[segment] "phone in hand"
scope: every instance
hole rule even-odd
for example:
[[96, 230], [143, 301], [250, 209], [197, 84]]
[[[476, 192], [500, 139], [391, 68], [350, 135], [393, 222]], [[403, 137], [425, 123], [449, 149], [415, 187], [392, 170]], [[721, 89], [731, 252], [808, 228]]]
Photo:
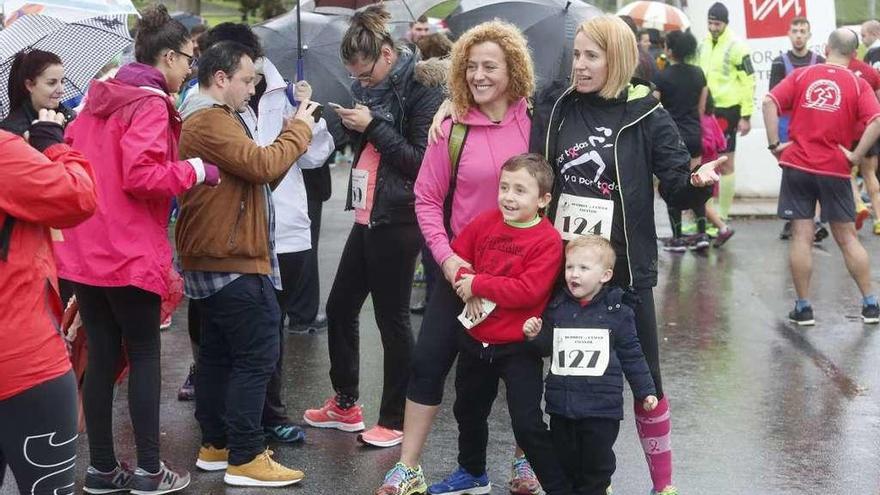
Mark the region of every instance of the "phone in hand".
[[334, 109], [342, 109], [346, 108], [337, 103], [328, 101], [327, 104], [329, 106]]
[[323, 106], [319, 104], [315, 109], [312, 115], [313, 118], [315, 123], [319, 123], [318, 122], [322, 116], [323, 110]]

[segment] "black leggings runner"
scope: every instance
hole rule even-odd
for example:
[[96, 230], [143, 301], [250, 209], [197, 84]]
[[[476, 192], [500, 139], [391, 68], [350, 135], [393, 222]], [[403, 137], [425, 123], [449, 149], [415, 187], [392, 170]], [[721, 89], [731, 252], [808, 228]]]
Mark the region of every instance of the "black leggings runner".
[[0, 401], [0, 486], [2, 486], [7, 463], [17, 483], [21, 494], [46, 495], [68, 495], [74, 493], [74, 483], [77, 436], [77, 405], [76, 384], [73, 372], [69, 371], [63, 375], [33, 387], [10, 398]]
[[161, 385], [159, 324], [161, 299], [158, 295], [133, 287], [103, 288], [76, 283], [74, 287], [88, 341], [88, 364], [83, 387], [83, 407], [89, 435], [90, 465], [102, 472], [112, 471], [117, 465], [113, 441], [112, 415], [114, 383], [124, 345], [130, 368], [128, 395], [129, 408], [137, 450], [138, 466], [151, 474], [159, 471], [159, 409]]

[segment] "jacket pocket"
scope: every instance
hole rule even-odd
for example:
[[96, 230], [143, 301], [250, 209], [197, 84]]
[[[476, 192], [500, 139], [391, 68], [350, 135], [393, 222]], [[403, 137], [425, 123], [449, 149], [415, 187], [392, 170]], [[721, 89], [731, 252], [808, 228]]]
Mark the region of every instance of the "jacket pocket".
[[230, 249], [233, 249], [237, 247], [237, 242], [241, 225], [247, 210], [247, 201], [249, 194], [249, 188], [244, 188], [239, 204], [237, 215], [229, 234], [227, 244]]

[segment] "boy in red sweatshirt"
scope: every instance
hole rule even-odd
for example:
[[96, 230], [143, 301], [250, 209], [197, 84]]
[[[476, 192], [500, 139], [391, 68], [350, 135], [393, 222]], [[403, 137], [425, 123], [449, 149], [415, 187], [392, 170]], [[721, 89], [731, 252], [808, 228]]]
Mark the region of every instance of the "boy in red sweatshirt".
[[486, 474], [486, 452], [488, 437], [488, 416], [497, 394], [499, 378], [505, 382], [509, 410], [515, 439], [524, 451], [547, 494], [569, 494], [570, 489], [555, 453], [541, 410], [543, 360], [524, 340], [523, 323], [532, 315], [541, 313], [547, 303], [561, 266], [562, 254], [561, 238], [550, 222], [537, 213], [550, 202], [553, 179], [552, 169], [540, 154], [525, 154], [512, 157], [502, 167], [498, 196], [499, 208], [477, 216], [452, 243], [453, 250], [474, 268], [459, 271], [455, 285], [458, 295], [465, 301], [468, 325], [476, 320], [473, 326], [460, 334], [454, 411], [459, 427], [459, 469], [444, 480], [429, 487], [429, 494], [490, 493], [491, 485]]

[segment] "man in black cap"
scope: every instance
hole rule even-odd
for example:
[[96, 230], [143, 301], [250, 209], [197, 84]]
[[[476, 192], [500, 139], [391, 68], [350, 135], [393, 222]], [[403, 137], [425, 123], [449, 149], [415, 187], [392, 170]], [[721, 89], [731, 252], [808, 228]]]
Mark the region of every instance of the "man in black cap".
[[[710, 91], [715, 103], [715, 116], [726, 137], [728, 147], [724, 154], [728, 159], [721, 169], [723, 175], [720, 183], [719, 202], [719, 214], [726, 222], [735, 191], [734, 160], [737, 132], [744, 137], [750, 130], [750, 119], [753, 109], [753, 96], [755, 85], [755, 76], [748, 46], [737, 38], [728, 27], [729, 15], [727, 8], [721, 2], [715, 2], [708, 11], [708, 36], [701, 45], [698, 56], [699, 64], [705, 73]], [[732, 235], [732, 230], [719, 231], [716, 246], [722, 244]]]

